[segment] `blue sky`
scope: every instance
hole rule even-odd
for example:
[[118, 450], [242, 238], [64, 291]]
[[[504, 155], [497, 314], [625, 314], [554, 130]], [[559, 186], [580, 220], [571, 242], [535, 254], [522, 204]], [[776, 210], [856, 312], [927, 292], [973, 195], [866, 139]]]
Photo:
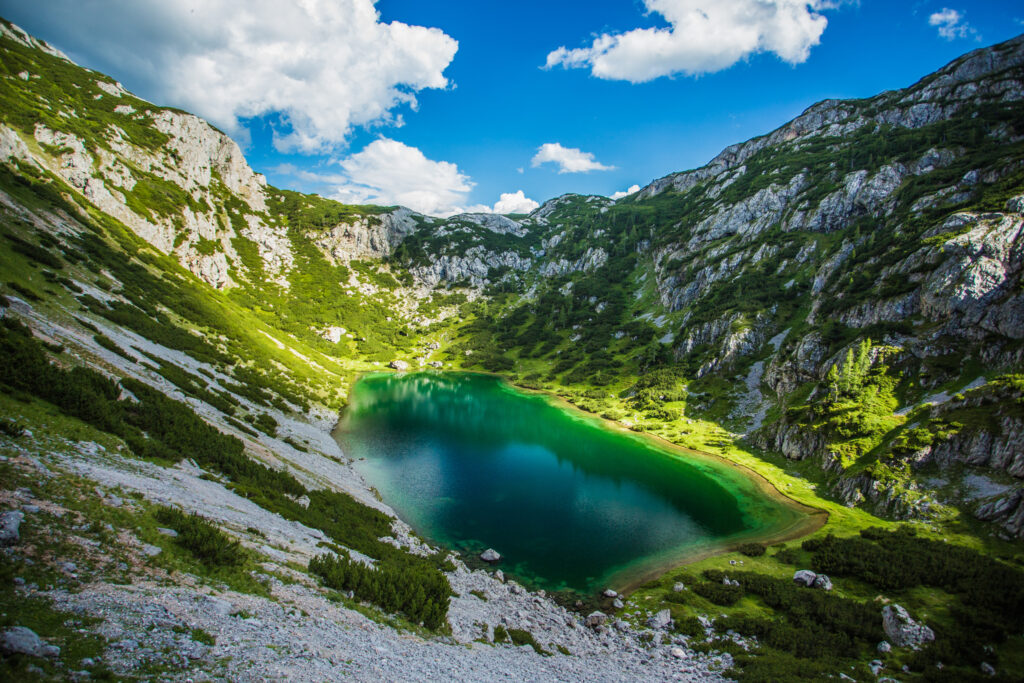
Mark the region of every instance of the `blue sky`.
[[53, 0], [37, 3], [0, 0], [0, 14], [64, 50], [79, 63], [109, 73], [143, 98], [202, 114], [242, 143], [252, 166], [276, 185], [348, 200], [406, 204], [434, 215], [466, 209], [517, 210], [566, 192], [611, 194], [673, 172], [703, 165], [725, 146], [773, 130], [821, 98], [864, 97], [909, 84], [969, 50], [1003, 41], [1024, 31], [1024, 2], [943, 0], [937, 2], [790, 0], [526, 0], [516, 3], [445, 0], [311, 0], [214, 0], [168, 3], [155, 0]]

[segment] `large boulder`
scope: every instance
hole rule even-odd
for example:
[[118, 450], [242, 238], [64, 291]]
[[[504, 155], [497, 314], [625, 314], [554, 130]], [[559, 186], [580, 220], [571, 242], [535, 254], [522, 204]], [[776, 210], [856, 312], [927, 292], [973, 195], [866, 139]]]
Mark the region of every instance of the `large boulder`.
[[410, 368], [409, 363], [403, 360], [392, 360], [389, 364], [390, 368], [400, 371], [406, 371]]
[[817, 576], [815, 572], [808, 570], [799, 570], [794, 573], [793, 581], [798, 584], [807, 587], [813, 587]]
[[60, 653], [60, 648], [46, 643], [33, 630], [20, 626], [16, 626], [6, 629], [0, 636], [0, 652], [7, 655], [21, 654], [36, 657], [57, 657]]
[[596, 628], [604, 624], [607, 619], [607, 615], [599, 611], [594, 611], [585, 618], [584, 624], [589, 627]]
[[671, 613], [669, 609], [664, 609], [651, 616], [647, 621], [647, 625], [653, 629], [665, 629], [669, 628], [672, 622]]
[[491, 548], [488, 548], [479, 555], [480, 559], [491, 563], [499, 561], [501, 559], [501, 555], [498, 552]]
[[830, 579], [827, 575], [821, 574], [817, 574], [813, 582], [813, 587], [828, 591], [831, 591], [833, 587]]
[[882, 611], [883, 625], [884, 630], [890, 641], [898, 647], [910, 647], [917, 650], [922, 644], [935, 640], [935, 635], [931, 628], [923, 624], [918, 623], [913, 620], [905, 608], [897, 604], [885, 606]]
[[20, 523], [24, 520], [24, 514], [20, 511], [8, 511], [0, 514], [0, 545], [12, 545], [20, 540], [19, 532]]
[[336, 344], [340, 342], [346, 332], [346, 328], [335, 326], [329, 326], [321, 332], [321, 336], [328, 341]]

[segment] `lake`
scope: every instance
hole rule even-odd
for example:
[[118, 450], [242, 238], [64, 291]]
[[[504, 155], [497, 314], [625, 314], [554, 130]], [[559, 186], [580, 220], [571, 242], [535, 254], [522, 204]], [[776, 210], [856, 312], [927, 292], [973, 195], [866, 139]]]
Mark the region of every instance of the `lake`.
[[783, 535], [807, 521], [806, 512], [771, 491], [751, 474], [721, 460], [688, 452], [619, 428], [555, 402], [547, 396], [521, 391], [491, 376], [465, 373], [366, 374], [355, 385], [335, 436], [348, 456], [358, 459], [357, 468], [387, 503], [426, 540], [472, 555], [492, 546], [504, 557], [497, 567], [531, 587], [585, 592], [632, 585], [690, 557], [740, 540]]

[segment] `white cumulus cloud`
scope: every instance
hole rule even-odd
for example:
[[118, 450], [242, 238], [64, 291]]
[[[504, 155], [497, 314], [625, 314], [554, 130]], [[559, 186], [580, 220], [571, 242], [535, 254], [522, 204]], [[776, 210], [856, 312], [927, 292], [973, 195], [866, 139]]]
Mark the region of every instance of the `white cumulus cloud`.
[[78, 0], [49, 0], [20, 7], [17, 20], [31, 19], [47, 25], [55, 42], [70, 54], [118, 77], [148, 99], [192, 111], [236, 136], [245, 138], [244, 119], [277, 114], [283, 124], [274, 139], [279, 151], [321, 152], [345, 144], [354, 127], [382, 124], [400, 124], [402, 106], [417, 107], [416, 92], [428, 88], [445, 88], [449, 84], [444, 72], [457, 51], [458, 43], [439, 29], [381, 21], [372, 0], [206, 0], [197, 3], [160, 0], [106, 0], [97, 3]]
[[273, 169], [278, 173], [295, 177], [313, 186], [325, 196], [350, 204], [400, 205], [427, 215], [445, 217], [461, 213], [529, 213], [540, 205], [521, 191], [502, 193], [493, 207], [481, 204], [470, 205], [466, 202], [475, 183], [453, 163], [429, 159], [420, 149], [389, 138], [381, 138], [372, 142], [360, 151], [338, 161], [340, 173], [325, 173], [303, 169], [291, 164], [283, 164]]
[[676, 74], [696, 75], [724, 70], [752, 53], [769, 52], [792, 64], [804, 62], [826, 28], [827, 20], [819, 11], [837, 6], [830, 0], [643, 0], [647, 11], [660, 13], [671, 26], [664, 28], [640, 28], [617, 34], [603, 34], [595, 38], [589, 47], [571, 49], [562, 46], [548, 54], [545, 67], [590, 68], [592, 75], [600, 78], [638, 83]]
[[363, 150], [339, 161], [345, 175], [334, 180], [344, 180], [337, 187], [334, 197], [347, 203], [368, 203], [384, 205], [401, 205], [428, 215], [445, 216], [463, 212], [462, 205], [474, 185], [469, 176], [461, 172], [456, 164], [445, 161], [435, 161], [426, 157], [421, 150], [392, 139], [382, 138], [369, 143]]
[[531, 212], [540, 206], [539, 202], [525, 196], [523, 190], [518, 190], [513, 193], [501, 193], [499, 201], [493, 207], [492, 212], [500, 214], [510, 214], [514, 213], [525, 214]]
[[558, 143], [544, 143], [538, 149], [531, 161], [531, 167], [538, 167], [545, 163], [553, 163], [559, 166], [558, 174], [582, 172], [612, 170], [614, 166], [607, 166], [597, 162], [592, 153], [584, 152], [577, 148], [567, 148]]
[[641, 189], [639, 185], [635, 184], [630, 186], [627, 190], [623, 191], [618, 191], [614, 193], [610, 196], [610, 199], [617, 200], [635, 193]]
[[947, 40], [951, 41], [958, 38], [966, 38], [978, 35], [977, 31], [966, 22], [962, 14], [954, 9], [944, 8], [940, 11], [934, 13], [929, 16], [929, 25], [937, 27], [939, 36]]

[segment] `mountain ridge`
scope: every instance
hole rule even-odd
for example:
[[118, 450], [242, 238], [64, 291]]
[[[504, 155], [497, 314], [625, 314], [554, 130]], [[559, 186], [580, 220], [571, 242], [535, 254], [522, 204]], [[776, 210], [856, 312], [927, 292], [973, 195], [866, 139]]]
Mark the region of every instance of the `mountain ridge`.
[[[352, 206], [267, 185], [230, 138], [195, 116], [144, 102], [107, 77], [81, 68], [8, 23], [0, 26], [0, 187], [3, 342], [48, 382], [32, 384], [13, 363], [4, 376], [6, 472], [30, 489], [35, 463], [103, 484], [102, 500], [133, 493], [131, 549], [154, 545], [186, 563], [155, 529], [152, 505], [192, 506], [267, 563], [298, 606], [337, 573], [308, 564], [320, 551], [379, 562], [434, 592], [443, 578], [457, 595], [402, 610], [381, 595], [361, 594], [359, 600], [423, 623], [445, 622], [456, 642], [501, 642], [511, 628], [546, 639], [537, 648], [573, 650], [608, 680], [641, 675], [649, 653], [660, 676], [672, 676], [680, 653], [694, 664], [690, 676], [713, 678], [734, 659], [646, 626], [648, 596], [693, 636], [715, 637], [706, 615], [728, 607], [712, 584], [736, 589], [727, 576], [684, 577], [715, 601], [676, 590], [669, 574], [632, 597], [613, 628], [578, 618], [549, 599], [429, 549], [373, 493], [329, 435], [356, 376], [385, 366], [494, 372], [518, 385], [562, 396], [581, 409], [680, 445], [716, 454], [760, 474], [786, 495], [829, 514], [825, 528], [761, 561], [735, 553], [711, 557], [699, 568], [736, 573], [737, 561], [788, 580], [784, 556], [810, 563], [817, 547], [902, 520], [924, 539], [1012, 559], [1024, 534], [1024, 289], [1024, 36], [967, 54], [908, 88], [854, 101], [823, 100], [771, 133], [727, 148], [702, 168], [666, 175], [622, 200], [571, 194], [550, 199], [525, 217], [467, 213], [442, 219], [394, 207]], [[192, 458], [146, 414], [177, 414], [197, 434], [211, 424], [240, 459], [218, 462], [198, 439]], [[510, 666], [501, 649], [435, 667], [430, 643], [413, 656], [422, 677], [473, 665]], [[556, 657], [551, 670], [524, 656], [512, 675], [582, 678], [586, 672]], [[915, 672], [942, 660], [965, 676], [973, 656], [932, 649], [924, 660], [897, 653]], [[270, 607], [249, 596], [245, 577], [229, 572], [232, 600], [280, 627]], [[90, 400], [61, 403], [73, 377], [88, 377]], [[349, 509], [356, 532], [317, 513], [329, 504]], [[981, 649], [954, 612], [940, 612], [939, 622]], [[258, 673], [268, 664], [240, 646], [229, 651]], [[229, 634], [234, 626], [229, 612], [203, 624]], [[266, 530], [242, 527], [236, 506], [259, 518]], [[933, 604], [907, 592], [898, 598], [922, 613]], [[366, 625], [351, 613], [330, 608], [342, 623]], [[785, 647], [763, 660], [793, 663]], [[110, 598], [128, 624], [132, 606]], [[848, 661], [868, 675], [863, 652]], [[207, 571], [193, 562], [185, 574], [203, 578]], [[621, 661], [596, 659], [607, 645]], [[590, 596], [589, 608], [619, 609]], [[289, 671], [314, 680], [316, 668]], [[966, 610], [951, 592], [942, 600]], [[264, 573], [251, 557], [245, 571]], [[819, 673], [839, 671], [824, 659]]]

